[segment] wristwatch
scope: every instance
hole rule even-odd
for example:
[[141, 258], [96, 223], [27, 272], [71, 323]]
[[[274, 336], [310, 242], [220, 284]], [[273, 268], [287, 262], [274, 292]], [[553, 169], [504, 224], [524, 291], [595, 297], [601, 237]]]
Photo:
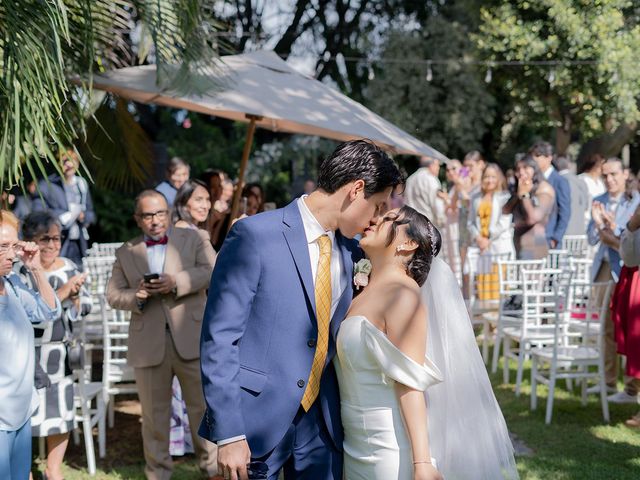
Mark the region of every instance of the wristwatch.
[[520, 199], [530, 199], [531, 197], [530, 193], [525, 193], [520, 195]]

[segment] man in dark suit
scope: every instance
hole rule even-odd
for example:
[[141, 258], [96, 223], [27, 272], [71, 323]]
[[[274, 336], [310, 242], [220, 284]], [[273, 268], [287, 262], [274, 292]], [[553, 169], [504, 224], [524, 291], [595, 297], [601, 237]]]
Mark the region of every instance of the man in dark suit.
[[562, 240], [568, 227], [571, 215], [571, 194], [569, 182], [557, 172], [552, 163], [554, 154], [552, 146], [547, 142], [538, 142], [532, 146], [529, 152], [538, 164], [546, 179], [550, 183], [554, 189], [556, 194], [554, 211], [553, 209], [546, 228], [546, 236], [549, 247], [553, 249], [561, 248], [562, 244]]
[[226, 478], [246, 480], [246, 465], [251, 459], [265, 462], [269, 468], [269, 479], [275, 480], [283, 467], [286, 479], [342, 480], [342, 433], [338, 387], [332, 360], [336, 350], [336, 335], [353, 297], [353, 265], [362, 255], [353, 237], [375, 223], [393, 188], [403, 180], [394, 162], [380, 149], [368, 141], [359, 140], [343, 143], [321, 164], [316, 191], [297, 199], [283, 209], [266, 212], [236, 222], [222, 246], [211, 280], [201, 334], [201, 369], [207, 409], [199, 434], [218, 444], [218, 462]]
[[63, 176], [56, 174], [52, 175], [46, 180], [41, 180], [38, 184], [38, 191], [34, 193], [32, 207], [33, 211], [50, 211], [60, 222], [62, 226], [62, 246], [60, 255], [70, 259], [82, 269], [82, 260], [88, 248], [89, 237], [87, 228], [96, 221], [91, 194], [90, 194], [87, 181], [76, 174], [79, 164], [79, 160], [75, 151], [69, 149], [62, 154], [61, 161]]

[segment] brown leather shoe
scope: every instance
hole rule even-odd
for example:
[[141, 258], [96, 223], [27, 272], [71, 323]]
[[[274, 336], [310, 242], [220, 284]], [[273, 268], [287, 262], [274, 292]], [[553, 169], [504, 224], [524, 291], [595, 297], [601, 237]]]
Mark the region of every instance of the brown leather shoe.
[[636, 415], [625, 421], [625, 425], [631, 428], [640, 428], [640, 413]]

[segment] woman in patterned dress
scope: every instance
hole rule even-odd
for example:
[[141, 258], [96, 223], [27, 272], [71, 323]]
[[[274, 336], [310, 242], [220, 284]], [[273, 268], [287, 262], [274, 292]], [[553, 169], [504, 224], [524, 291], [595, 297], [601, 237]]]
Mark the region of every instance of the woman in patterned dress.
[[[69, 433], [74, 427], [73, 377], [68, 365], [66, 347], [63, 341], [68, 330], [74, 329], [72, 324], [82, 319], [91, 310], [91, 299], [89, 293], [83, 286], [86, 276], [71, 260], [59, 256], [61, 247], [61, 224], [50, 212], [34, 212], [26, 217], [23, 224], [23, 238], [36, 243], [40, 249], [40, 262], [46, 276], [62, 305], [62, 313], [55, 321], [34, 326], [35, 330], [36, 359], [48, 375], [51, 385], [38, 391], [41, 403], [32, 418], [32, 437], [46, 437], [48, 453], [47, 457], [46, 478], [50, 480], [59, 480], [63, 478], [61, 469], [62, 463], [69, 439]], [[27, 270], [20, 272], [29, 279]]]
[[[173, 218], [174, 228], [186, 228], [196, 230], [209, 241], [209, 234], [204, 230], [211, 208], [210, 194], [206, 184], [198, 180], [187, 180], [178, 191], [174, 203]], [[185, 404], [178, 379], [174, 375], [172, 385], [172, 392], [170, 432], [170, 455], [175, 456], [181, 456], [185, 454], [194, 452], [193, 441]]]

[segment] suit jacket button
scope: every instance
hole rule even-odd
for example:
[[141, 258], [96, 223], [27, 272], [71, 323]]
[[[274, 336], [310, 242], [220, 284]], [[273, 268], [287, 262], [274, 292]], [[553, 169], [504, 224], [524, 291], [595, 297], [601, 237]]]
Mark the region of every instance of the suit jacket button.
[[314, 339], [309, 339], [307, 343], [308, 347], [312, 348], [315, 347], [316, 343], [316, 340]]
[[297, 381], [297, 385], [299, 388], [303, 388], [305, 384], [305, 381], [301, 379]]

